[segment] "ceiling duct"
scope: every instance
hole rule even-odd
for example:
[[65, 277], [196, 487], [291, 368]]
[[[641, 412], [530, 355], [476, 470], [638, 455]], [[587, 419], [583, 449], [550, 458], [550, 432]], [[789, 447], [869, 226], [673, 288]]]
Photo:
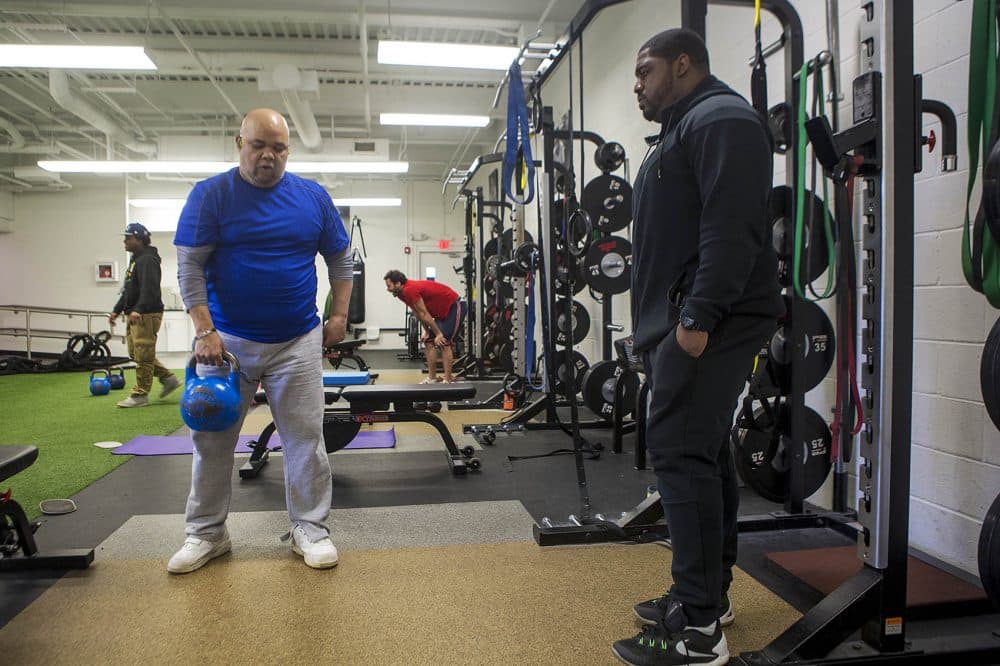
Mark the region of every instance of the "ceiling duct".
[[153, 154], [157, 151], [155, 143], [136, 141], [131, 135], [89, 102], [75, 95], [71, 90], [68, 78], [64, 72], [60, 70], [50, 69], [49, 74], [49, 89], [53, 99], [65, 109], [104, 133], [111, 139], [124, 145], [129, 149], [136, 152], [146, 154]]
[[322, 148], [322, 136], [310, 103], [309, 98], [318, 99], [319, 84], [317, 72], [313, 70], [301, 70], [293, 64], [279, 64], [263, 73], [258, 79], [258, 89], [262, 92], [277, 90], [281, 95], [290, 118], [299, 138], [308, 150], [315, 152]]

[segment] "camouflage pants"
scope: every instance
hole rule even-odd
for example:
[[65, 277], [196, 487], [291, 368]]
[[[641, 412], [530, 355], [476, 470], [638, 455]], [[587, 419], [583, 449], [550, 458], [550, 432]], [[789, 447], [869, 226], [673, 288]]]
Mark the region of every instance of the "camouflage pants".
[[140, 314], [140, 319], [138, 323], [128, 323], [126, 336], [129, 356], [136, 364], [136, 383], [131, 390], [131, 395], [148, 395], [151, 389], [154, 376], [162, 380], [172, 374], [155, 356], [155, 351], [157, 336], [163, 317], [162, 313]]

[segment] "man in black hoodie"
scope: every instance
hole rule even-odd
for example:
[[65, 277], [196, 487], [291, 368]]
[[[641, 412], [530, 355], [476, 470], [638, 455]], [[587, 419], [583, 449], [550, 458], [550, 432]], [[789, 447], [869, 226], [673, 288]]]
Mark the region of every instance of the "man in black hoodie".
[[629, 664], [726, 664], [730, 658], [722, 627], [735, 619], [727, 594], [736, 560], [738, 491], [728, 440], [733, 414], [756, 354], [772, 334], [784, 309], [777, 276], [777, 260], [767, 219], [767, 204], [773, 176], [770, 140], [762, 120], [743, 98], [710, 74], [707, 49], [697, 33], [674, 28], [653, 36], [637, 52], [634, 91], [644, 118], [661, 124], [660, 133], [646, 139], [650, 147], [635, 179], [631, 301], [635, 350], [642, 353], [650, 389], [646, 438], [672, 541], [672, 585], [662, 597], [637, 604], [634, 612], [647, 626], [639, 636], [614, 643], [615, 655]]
[[160, 380], [162, 387], [159, 397], [163, 398], [180, 386], [180, 380], [155, 357], [155, 347], [164, 309], [161, 293], [161, 259], [156, 248], [152, 246], [150, 233], [144, 225], [137, 223], [130, 223], [124, 233], [124, 247], [131, 255], [120, 298], [107, 318], [112, 327], [120, 313], [127, 317], [127, 329], [126, 336], [129, 356], [136, 362], [136, 384], [132, 388], [129, 396], [116, 404], [120, 407], [125, 408], [146, 406], [154, 375]]

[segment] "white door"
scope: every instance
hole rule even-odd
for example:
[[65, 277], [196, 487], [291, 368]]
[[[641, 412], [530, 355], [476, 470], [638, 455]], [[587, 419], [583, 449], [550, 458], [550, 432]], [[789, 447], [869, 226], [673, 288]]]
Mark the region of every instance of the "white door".
[[419, 254], [419, 274], [411, 277], [418, 279], [427, 279], [427, 268], [434, 268], [435, 280], [447, 285], [453, 289], [465, 300], [466, 294], [463, 272], [456, 273], [454, 269], [461, 266], [463, 253], [459, 251], [421, 250]]

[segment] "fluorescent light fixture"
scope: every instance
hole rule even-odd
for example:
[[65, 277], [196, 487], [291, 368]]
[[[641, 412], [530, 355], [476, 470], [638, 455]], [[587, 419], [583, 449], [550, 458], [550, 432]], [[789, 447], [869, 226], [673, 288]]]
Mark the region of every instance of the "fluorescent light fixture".
[[[125, 173], [169, 173], [214, 174], [223, 172], [237, 166], [237, 162], [195, 161], [112, 161], [80, 160], [72, 161], [40, 160], [37, 166], [48, 171], [63, 173], [114, 174]], [[357, 161], [353, 162], [289, 162], [286, 167], [289, 172], [309, 174], [338, 173], [407, 173], [409, 162], [377, 161]]]
[[490, 116], [471, 115], [427, 114], [402, 113], [380, 113], [380, 125], [440, 126], [451, 127], [486, 127], [491, 121]]
[[382, 64], [431, 66], [476, 69], [507, 70], [519, 53], [518, 47], [513, 47], [467, 44], [456, 44], [379, 40], [377, 52], [377, 61]]
[[401, 207], [401, 198], [343, 198], [333, 197], [334, 202], [337, 206], [352, 207]]
[[126, 70], [157, 70], [156, 66], [149, 58], [142, 47], [118, 46], [52, 45], [23, 44], [1, 44], [0, 49], [0, 68], [36, 68]]

